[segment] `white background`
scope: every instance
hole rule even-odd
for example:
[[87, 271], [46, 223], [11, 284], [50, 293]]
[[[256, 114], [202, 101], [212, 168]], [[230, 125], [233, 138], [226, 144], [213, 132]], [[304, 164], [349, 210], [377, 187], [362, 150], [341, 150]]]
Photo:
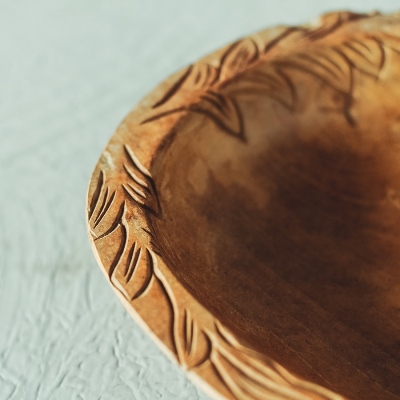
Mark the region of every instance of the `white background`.
[[98, 157], [119, 122], [144, 95], [169, 74], [230, 41], [271, 25], [304, 23], [326, 11], [337, 9], [394, 11], [400, 4], [396, 1], [337, 0], [333, 2], [289, 0], [131, 0], [97, 1], [73, 0], [0, 0], [0, 399], [114, 400], [171, 399], [207, 399], [204, 395], [188, 381], [183, 372], [165, 357], [129, 317], [105, 280], [92, 255], [85, 230], [85, 200], [87, 184]]

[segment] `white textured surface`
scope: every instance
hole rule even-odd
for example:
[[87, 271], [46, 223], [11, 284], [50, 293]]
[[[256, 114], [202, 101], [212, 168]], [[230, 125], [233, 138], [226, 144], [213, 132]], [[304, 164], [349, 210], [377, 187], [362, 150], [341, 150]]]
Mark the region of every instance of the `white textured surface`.
[[97, 266], [90, 250], [85, 229], [84, 207], [87, 183], [99, 155], [118, 123], [152, 86], [174, 71], [228, 42], [269, 25], [303, 23], [334, 7], [368, 11], [378, 8], [383, 11], [394, 11], [398, 1], [337, 0], [329, 6], [318, 0], [299, 1], [295, 0], [212, 0], [104, 1], [72, 0], [44, 1], [0, 0], [0, 395], [0, 399], [116, 400], [123, 399], [207, 399], [188, 381], [183, 372], [165, 357], [130, 318], [120, 304]]

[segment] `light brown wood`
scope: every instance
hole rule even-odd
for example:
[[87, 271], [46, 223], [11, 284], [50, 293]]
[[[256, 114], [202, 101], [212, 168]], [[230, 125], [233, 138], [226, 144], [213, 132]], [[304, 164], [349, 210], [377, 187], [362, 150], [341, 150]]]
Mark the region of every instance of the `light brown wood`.
[[362, 15], [343, 12], [324, 15], [317, 23], [300, 27], [279, 27], [262, 31], [219, 50], [164, 81], [135, 108], [117, 130], [96, 166], [89, 188], [87, 214], [90, 239], [98, 261], [114, 289], [136, 320], [214, 397], [245, 399], [400, 399], [400, 15]]

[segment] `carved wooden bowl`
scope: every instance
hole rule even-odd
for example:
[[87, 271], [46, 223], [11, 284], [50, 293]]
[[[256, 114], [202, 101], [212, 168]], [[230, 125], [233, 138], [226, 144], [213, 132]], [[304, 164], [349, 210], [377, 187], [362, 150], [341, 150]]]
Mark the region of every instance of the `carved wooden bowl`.
[[223, 48], [167, 79], [142, 101], [118, 128], [96, 166], [89, 188], [87, 213], [90, 237], [96, 257], [114, 289], [137, 321], [215, 398], [260, 399], [400, 399], [400, 16], [362, 15], [343, 12], [324, 15], [317, 24], [299, 27], [279, 27], [261, 32]]

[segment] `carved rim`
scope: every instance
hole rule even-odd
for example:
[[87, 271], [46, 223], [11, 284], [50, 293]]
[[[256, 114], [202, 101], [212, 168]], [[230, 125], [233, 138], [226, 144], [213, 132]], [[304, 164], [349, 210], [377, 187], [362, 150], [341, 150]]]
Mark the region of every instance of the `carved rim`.
[[160, 217], [161, 213], [156, 186], [151, 175], [151, 166], [157, 152], [182, 118], [189, 112], [206, 114], [229, 133], [244, 141], [239, 111], [235, 102], [227, 105], [236, 111], [236, 121], [226, 120], [207, 109], [198, 106], [199, 99], [213, 101], [219, 97], [215, 90], [230, 79], [260, 60], [272, 59], [278, 50], [282, 54], [292, 51], [300, 40], [313, 42], [323, 39], [352, 21], [363, 19], [370, 16], [348, 13], [325, 14], [317, 25], [291, 28], [283, 27], [265, 30], [215, 52], [164, 81], [135, 108], [118, 128], [97, 164], [89, 186], [87, 200], [87, 225], [92, 248], [98, 262], [113, 288], [134, 319], [158, 342], [163, 350], [189, 372], [189, 376], [198, 383], [214, 398], [263, 399], [340, 399], [344, 398], [327, 389], [297, 377], [269, 358], [254, 351], [220, 324], [218, 320], [194, 298], [173, 275], [161, 256], [149, 226], [148, 217]]

